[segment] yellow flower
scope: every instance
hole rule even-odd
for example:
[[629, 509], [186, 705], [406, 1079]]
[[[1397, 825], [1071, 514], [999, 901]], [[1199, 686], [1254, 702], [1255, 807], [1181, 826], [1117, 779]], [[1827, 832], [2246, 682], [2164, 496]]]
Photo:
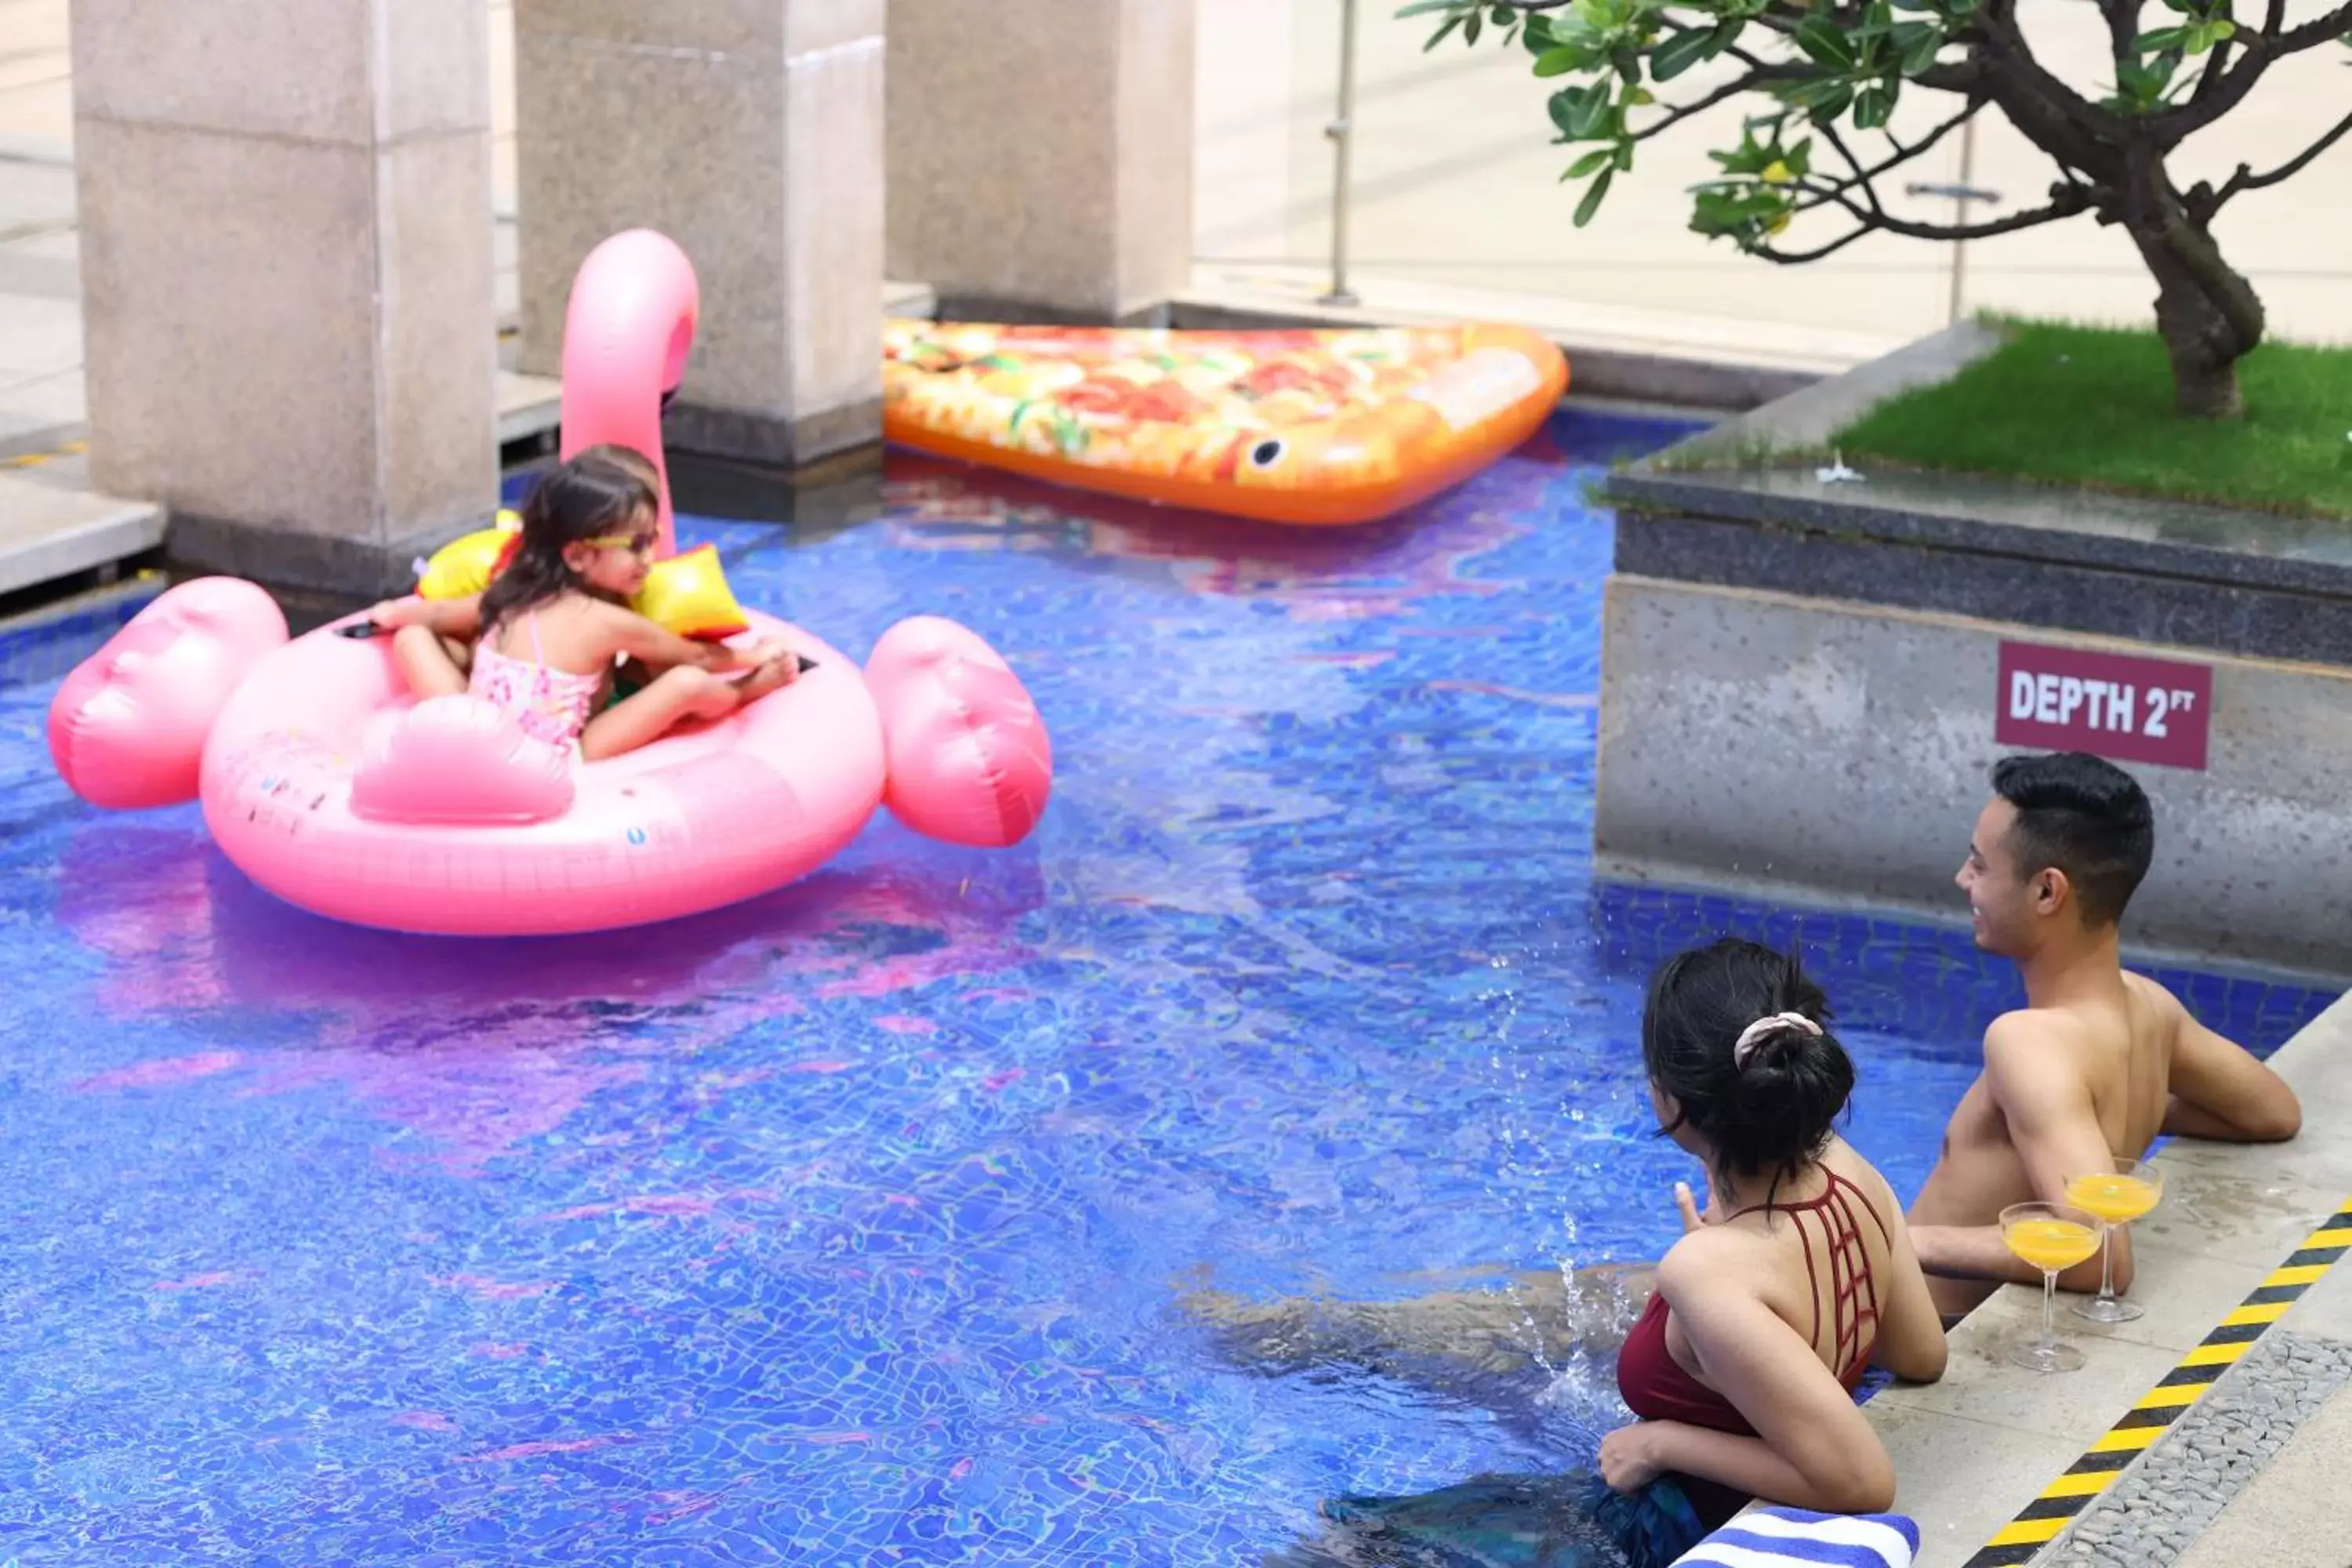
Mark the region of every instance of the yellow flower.
[[1776, 160], [1764, 169], [1761, 177], [1766, 184], [1777, 185], [1788, 184], [1795, 177], [1784, 161]]

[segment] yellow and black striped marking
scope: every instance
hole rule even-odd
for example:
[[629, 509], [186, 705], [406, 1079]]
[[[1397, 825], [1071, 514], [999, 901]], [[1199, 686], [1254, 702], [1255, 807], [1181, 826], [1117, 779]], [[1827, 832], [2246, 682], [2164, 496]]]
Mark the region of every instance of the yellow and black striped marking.
[[2352, 1247], [2352, 1203], [2348, 1203], [2311, 1235], [2158, 1384], [2143, 1396], [2062, 1476], [2051, 1484], [1967, 1563], [1966, 1568], [2012, 1568], [2027, 1563], [2066, 1528], [2139, 1454], [2150, 1447]]

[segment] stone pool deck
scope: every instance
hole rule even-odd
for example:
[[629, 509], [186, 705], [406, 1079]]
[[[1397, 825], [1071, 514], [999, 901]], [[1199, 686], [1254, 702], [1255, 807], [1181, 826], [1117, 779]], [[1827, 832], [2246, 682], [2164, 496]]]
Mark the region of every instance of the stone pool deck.
[[1994, 1568], [2029, 1563], [2078, 1568], [2226, 1568], [2257, 1564], [2352, 1565], [2352, 1542], [2336, 1522], [2334, 1489], [2352, 1442], [2352, 1267], [2328, 1267], [2352, 1239], [2352, 1224], [2329, 1227], [2352, 1199], [2352, 996], [2316, 1019], [2272, 1059], [2303, 1101], [2306, 1126], [2294, 1142], [2268, 1147], [2174, 1142], [2158, 1158], [2167, 1184], [2161, 1207], [2134, 1229], [2140, 1321], [2106, 1329], [2062, 1313], [2062, 1332], [2084, 1348], [2089, 1363], [2075, 1373], [2042, 1377], [2010, 1365], [2000, 1352], [2039, 1329], [2039, 1289], [2007, 1287], [1953, 1332], [1950, 1367], [1938, 1385], [1885, 1390], [1869, 1410], [1896, 1462], [1900, 1507], [1922, 1524], [1921, 1568]]

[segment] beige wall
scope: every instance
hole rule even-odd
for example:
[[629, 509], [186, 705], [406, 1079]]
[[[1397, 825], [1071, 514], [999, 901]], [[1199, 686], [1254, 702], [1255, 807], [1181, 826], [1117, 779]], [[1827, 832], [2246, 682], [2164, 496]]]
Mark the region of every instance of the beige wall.
[[[1644, 148], [1635, 181], [1622, 184], [1588, 229], [1572, 227], [1576, 187], [1557, 183], [1570, 154], [1548, 144], [1547, 85], [1531, 78], [1524, 51], [1448, 44], [1423, 55], [1424, 20], [1395, 20], [1390, 0], [1361, 0], [1354, 251], [1359, 274], [1914, 337], [1946, 321], [1951, 247], [1875, 237], [1822, 264], [1780, 269], [1687, 233], [1687, 186], [1712, 172], [1704, 153], [1738, 123], [1738, 100]], [[1333, 104], [1340, 0], [1202, 0], [1196, 256], [1208, 262], [1321, 261], [1328, 252], [1331, 155], [1320, 130]], [[2240, 198], [2218, 226], [2228, 254], [2256, 280], [2280, 335], [2352, 342], [2352, 139], [2346, 139], [2288, 185]], [[2124, 236], [2084, 219], [1969, 247], [1967, 306], [2085, 319], [2147, 320], [2153, 290]], [[2224, 175], [2242, 160], [2264, 168], [2299, 151], [2352, 105], [2346, 51], [2322, 47], [2279, 67], [2254, 97], [2177, 162], [2181, 179]], [[2024, 8], [2036, 48], [2069, 82], [2094, 92], [2105, 79], [2104, 33], [2092, 5], [2039, 0]], [[2053, 174], [2050, 164], [1989, 110], [1978, 148], [1975, 182], [2003, 193], [2002, 212], [2040, 204]], [[1913, 178], [1948, 182], [1958, 174], [1957, 136], [1920, 163]], [[1933, 123], [1943, 95], [1915, 94], [1897, 122], [1908, 133]], [[1922, 218], [1948, 220], [1950, 202], [1899, 198], [1889, 205]]]

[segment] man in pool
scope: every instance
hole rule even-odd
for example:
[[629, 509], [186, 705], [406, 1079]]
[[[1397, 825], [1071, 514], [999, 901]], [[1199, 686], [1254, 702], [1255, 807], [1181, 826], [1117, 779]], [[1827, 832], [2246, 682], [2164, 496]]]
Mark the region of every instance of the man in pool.
[[[2027, 1201], [2063, 1202], [2068, 1178], [2141, 1158], [2159, 1132], [2237, 1142], [2285, 1141], [2300, 1130], [2300, 1107], [2287, 1085], [2243, 1049], [2198, 1023], [2168, 991], [2120, 965], [2118, 922], [2153, 858], [2153, 812], [2140, 785], [2116, 765], [2081, 752], [2011, 757], [1998, 763], [1958, 884], [1969, 895], [1977, 945], [2018, 964], [2028, 1004], [1994, 1020], [1983, 1037], [1983, 1069], [1949, 1119], [1938, 1161], [1909, 1212], [1915, 1247], [1947, 1322], [1982, 1301], [2001, 1281], [2038, 1282], [2041, 1273], [2007, 1251], [1997, 1219], [2003, 1206]], [[2096, 1290], [2102, 1268], [2096, 1258], [2059, 1277], [2064, 1289]], [[2127, 1231], [2115, 1235], [2115, 1285], [2126, 1289], [2133, 1274]]]

